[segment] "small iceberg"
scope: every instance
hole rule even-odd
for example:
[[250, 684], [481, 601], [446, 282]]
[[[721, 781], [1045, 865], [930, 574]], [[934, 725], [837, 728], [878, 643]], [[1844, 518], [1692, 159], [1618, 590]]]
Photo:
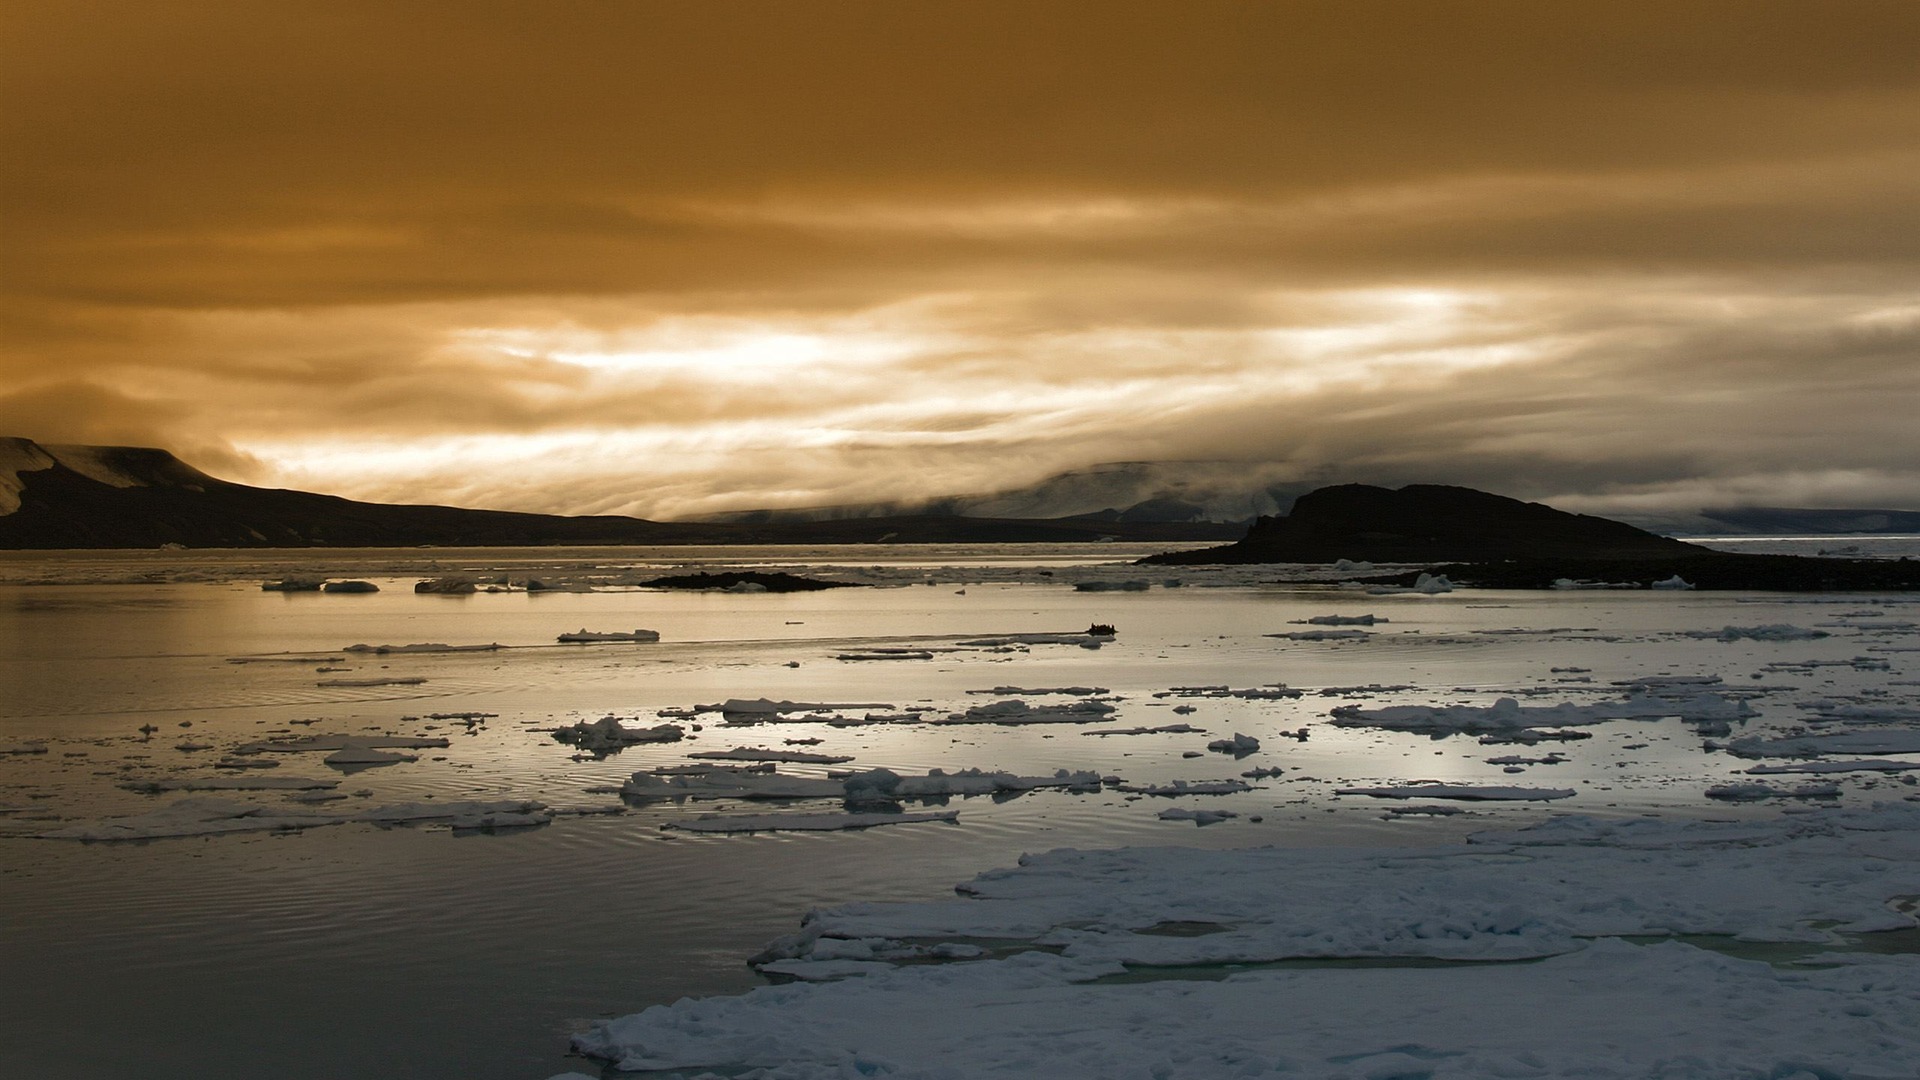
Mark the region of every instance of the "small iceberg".
[[642, 629], [627, 631], [597, 632], [583, 628], [577, 631], [559, 634], [557, 640], [561, 643], [658, 643], [661, 638], [658, 631]]

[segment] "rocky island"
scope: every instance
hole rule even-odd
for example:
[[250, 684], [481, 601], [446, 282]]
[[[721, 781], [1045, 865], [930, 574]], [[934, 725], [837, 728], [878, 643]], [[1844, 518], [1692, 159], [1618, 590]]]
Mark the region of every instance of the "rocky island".
[[[1415, 484], [1398, 489], [1351, 484], [1319, 489], [1299, 497], [1289, 515], [1258, 518], [1242, 540], [1228, 546], [1151, 555], [1143, 563], [1165, 565], [1356, 562], [1414, 564], [1461, 584], [1500, 588], [1552, 588], [1558, 583], [1648, 584], [1678, 578], [1698, 589], [1790, 591], [1920, 589], [1920, 564], [1910, 560], [1866, 560], [1727, 553], [1651, 533], [1617, 521], [1566, 512], [1465, 487]], [[1384, 584], [1411, 584], [1415, 573], [1382, 575], [1372, 579]]]

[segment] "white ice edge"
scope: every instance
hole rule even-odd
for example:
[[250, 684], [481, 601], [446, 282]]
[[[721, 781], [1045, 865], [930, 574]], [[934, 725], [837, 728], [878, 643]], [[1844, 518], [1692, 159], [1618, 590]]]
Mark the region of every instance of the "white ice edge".
[[[1626, 936], [1692, 934], [1842, 944], [1838, 934], [1913, 927], [1888, 901], [1920, 890], [1920, 806], [1897, 804], [1734, 825], [1573, 817], [1444, 848], [1054, 851], [975, 878], [959, 898], [918, 903], [854, 903], [812, 912], [769, 969], [811, 982], [659, 1006], [595, 1026], [574, 1045], [623, 1069], [765, 1068], [783, 1080], [869, 1075], [904, 1078], [1290, 1075], [1322, 1078], [1641, 1077], [1912, 1077], [1920, 1067], [1920, 957], [1845, 953], [1850, 963], [1821, 971], [1778, 968], [1674, 943], [1646, 946], [1616, 940]], [[1545, 962], [1440, 969], [1253, 971], [1219, 981], [1093, 982], [1131, 968], [1260, 962], [1305, 957], [1385, 957], [1493, 961], [1546, 957]], [[964, 962], [887, 966], [946, 938], [1055, 949]], [[1172, 936], [1142, 931], [1177, 922], [1217, 932]]]

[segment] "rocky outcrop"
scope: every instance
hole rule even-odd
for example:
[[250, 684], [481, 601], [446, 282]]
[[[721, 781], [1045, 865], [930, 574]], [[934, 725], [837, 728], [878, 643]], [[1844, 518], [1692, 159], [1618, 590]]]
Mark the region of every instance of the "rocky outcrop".
[[1242, 541], [1227, 547], [1158, 555], [1146, 561], [1171, 564], [1362, 561], [1431, 563], [1518, 559], [1655, 559], [1700, 554], [1704, 549], [1607, 519], [1569, 513], [1464, 487], [1414, 484], [1397, 490], [1354, 484], [1319, 489], [1299, 497], [1288, 516], [1259, 518]]

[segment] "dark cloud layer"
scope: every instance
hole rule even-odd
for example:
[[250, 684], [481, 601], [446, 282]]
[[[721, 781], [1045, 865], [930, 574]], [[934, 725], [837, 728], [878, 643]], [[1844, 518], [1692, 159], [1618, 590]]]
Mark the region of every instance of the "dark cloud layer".
[[237, 475], [383, 497], [656, 513], [979, 489], [1098, 461], [1153, 456], [1246, 459], [1292, 475], [1471, 482], [1598, 506], [1706, 500], [1920, 502], [1920, 438], [1897, 420], [1914, 406], [1920, 257], [1920, 9], [1908, 3], [1179, 3], [14, 3], [0, 5], [0, 429], [40, 438], [165, 443]]

